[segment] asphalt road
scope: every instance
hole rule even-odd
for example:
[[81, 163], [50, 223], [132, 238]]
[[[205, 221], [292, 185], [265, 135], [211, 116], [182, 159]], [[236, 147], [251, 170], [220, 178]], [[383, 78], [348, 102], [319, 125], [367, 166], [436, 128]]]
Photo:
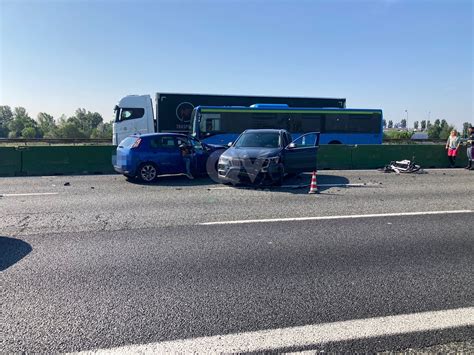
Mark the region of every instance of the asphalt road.
[[[4, 234], [13, 236], [33, 233], [124, 230], [193, 224], [208, 221], [261, 218], [298, 217], [317, 215], [333, 215], [461, 209], [472, 207], [472, 196], [468, 193], [474, 189], [474, 173], [461, 169], [447, 170], [428, 170], [426, 174], [399, 175], [370, 171], [321, 171], [318, 176], [318, 184], [348, 184], [364, 185], [357, 187], [320, 187], [321, 195], [307, 195], [309, 188], [283, 188], [263, 190], [237, 189], [217, 184], [203, 178], [190, 181], [185, 177], [161, 177], [155, 185], [132, 184], [119, 175], [96, 176], [73, 176], [0, 178], [0, 229]], [[288, 185], [310, 184], [310, 175], [287, 181]], [[20, 194], [43, 193], [55, 195], [24, 196], [7, 196], [7, 194]]]
[[[164, 178], [152, 186], [132, 184], [117, 176], [0, 178], [0, 273], [2, 309], [0, 352], [58, 352], [88, 350], [277, 329], [416, 313], [469, 308], [473, 306], [473, 264], [472, 213], [356, 218], [352, 219], [281, 221], [261, 223], [206, 225], [200, 223], [252, 219], [463, 210], [472, 209], [473, 173], [462, 170], [430, 170], [425, 174], [404, 176], [365, 171], [322, 172], [318, 181], [322, 185], [349, 183], [356, 187], [322, 187], [320, 195], [307, 195], [307, 188], [283, 188], [264, 190], [226, 188], [203, 179], [190, 182], [182, 178]], [[473, 325], [445, 329], [275, 349], [292, 351], [310, 349], [352, 351], [378, 351], [436, 346], [449, 343], [471, 344]], [[308, 184], [308, 177], [287, 184]]]

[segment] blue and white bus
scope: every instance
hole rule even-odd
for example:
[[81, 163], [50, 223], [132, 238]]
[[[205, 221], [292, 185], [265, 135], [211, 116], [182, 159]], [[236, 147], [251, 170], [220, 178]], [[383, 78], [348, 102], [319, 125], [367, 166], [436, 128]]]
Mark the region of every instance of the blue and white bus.
[[207, 143], [224, 145], [234, 141], [245, 129], [285, 129], [295, 136], [309, 132], [321, 132], [320, 144], [382, 144], [383, 134], [383, 117], [382, 110], [378, 109], [306, 108], [296, 108], [285, 105], [265, 104], [256, 104], [249, 107], [237, 106], [197, 106], [192, 113], [192, 132], [195, 137]]

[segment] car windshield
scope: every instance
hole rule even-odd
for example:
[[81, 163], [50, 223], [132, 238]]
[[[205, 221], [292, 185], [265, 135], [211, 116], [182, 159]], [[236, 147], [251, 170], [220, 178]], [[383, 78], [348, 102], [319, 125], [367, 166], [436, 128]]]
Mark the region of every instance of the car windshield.
[[280, 147], [280, 134], [277, 132], [249, 132], [241, 135], [237, 141], [236, 140], [235, 146], [240, 148], [245, 147], [259, 147], [272, 148], [276, 148]]

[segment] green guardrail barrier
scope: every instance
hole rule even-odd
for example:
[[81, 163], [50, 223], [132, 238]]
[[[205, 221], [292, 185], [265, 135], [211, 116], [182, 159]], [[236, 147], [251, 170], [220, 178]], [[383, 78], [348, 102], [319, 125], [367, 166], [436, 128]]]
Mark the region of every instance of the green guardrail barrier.
[[344, 145], [321, 145], [318, 150], [317, 163], [318, 161], [318, 169], [352, 169], [352, 157], [351, 159], [352, 146]]
[[[384, 167], [391, 161], [407, 159], [413, 160], [424, 168], [445, 168], [449, 167], [449, 163], [444, 145], [416, 145], [411, 144], [407, 145], [385, 145], [381, 146], [373, 145], [361, 145], [355, 146], [352, 150], [352, 169], [372, 169]], [[465, 148], [461, 147], [458, 153], [458, 157], [456, 162], [459, 167], [467, 164], [467, 158], [465, 152]]]
[[22, 150], [22, 175], [44, 175], [67, 174], [85, 174], [108, 173], [113, 173], [112, 156], [115, 152], [116, 147], [112, 146], [54, 146], [50, 147], [29, 147]]
[[11, 147], [0, 147], [0, 176], [13, 176], [21, 174], [21, 152], [16, 149], [17, 148]]
[[[114, 173], [112, 162], [115, 157], [116, 146], [29, 146], [27, 147], [0, 147], [0, 176], [78, 174]], [[405, 145], [321, 145], [318, 154], [318, 166], [319, 170], [330, 169], [373, 169], [380, 168], [395, 160], [413, 159], [424, 168], [448, 168], [449, 163], [444, 145], [423, 145], [407, 144]], [[467, 162], [466, 151], [465, 147], [461, 147], [457, 159], [457, 166], [465, 166]]]

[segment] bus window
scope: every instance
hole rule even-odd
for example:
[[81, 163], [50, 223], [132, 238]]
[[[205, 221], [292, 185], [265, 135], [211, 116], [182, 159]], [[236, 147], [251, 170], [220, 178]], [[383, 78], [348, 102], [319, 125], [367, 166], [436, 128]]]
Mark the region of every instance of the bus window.
[[333, 113], [331, 113], [326, 115], [326, 119], [325, 130], [327, 132], [336, 132], [343, 133], [347, 132], [347, 133], [351, 132], [351, 124], [350, 119], [347, 114]]
[[327, 132], [352, 133], [380, 133], [381, 127], [381, 120], [379, 114], [341, 114], [327, 114], [325, 130]]
[[322, 115], [308, 114], [302, 113], [301, 118], [301, 128], [300, 132], [322, 132], [322, 125], [323, 119]]
[[217, 113], [218, 114], [212, 113], [203, 113], [201, 116], [200, 126], [200, 130], [203, 135], [210, 135], [211, 133], [220, 132], [221, 130], [221, 114]]
[[[248, 128], [251, 129], [266, 129], [279, 128], [277, 127], [279, 123], [279, 121], [276, 125], [276, 120], [277, 116], [276, 114], [268, 113], [260, 113], [256, 112], [251, 115], [250, 122], [249, 121], [247, 125], [248, 127], [240, 130], [242, 131]], [[246, 116], [248, 116], [247, 113]]]
[[381, 129], [380, 124], [381, 120], [379, 114], [373, 114], [371, 115], [351, 115], [351, 131], [358, 133], [380, 133]]

